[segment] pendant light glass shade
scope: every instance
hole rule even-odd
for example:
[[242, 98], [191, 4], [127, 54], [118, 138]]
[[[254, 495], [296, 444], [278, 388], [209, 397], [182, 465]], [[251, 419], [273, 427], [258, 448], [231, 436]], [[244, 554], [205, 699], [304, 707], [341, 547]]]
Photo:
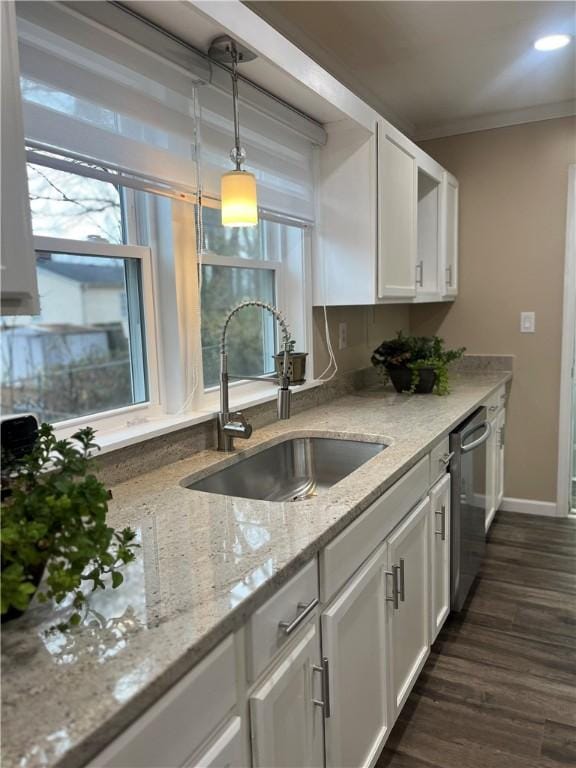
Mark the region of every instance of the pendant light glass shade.
[[258, 216], [256, 182], [255, 176], [247, 171], [235, 170], [221, 175], [221, 220], [223, 226], [241, 227], [254, 226], [258, 224]]

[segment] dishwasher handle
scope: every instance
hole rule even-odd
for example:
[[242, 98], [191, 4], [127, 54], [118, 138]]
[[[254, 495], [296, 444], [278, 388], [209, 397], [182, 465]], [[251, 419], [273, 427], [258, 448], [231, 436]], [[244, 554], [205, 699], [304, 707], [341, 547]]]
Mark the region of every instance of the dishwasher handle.
[[482, 444], [487, 441], [492, 431], [492, 428], [490, 422], [485, 422], [484, 424], [485, 430], [480, 437], [470, 443], [461, 445], [461, 452], [466, 453], [476, 448]]

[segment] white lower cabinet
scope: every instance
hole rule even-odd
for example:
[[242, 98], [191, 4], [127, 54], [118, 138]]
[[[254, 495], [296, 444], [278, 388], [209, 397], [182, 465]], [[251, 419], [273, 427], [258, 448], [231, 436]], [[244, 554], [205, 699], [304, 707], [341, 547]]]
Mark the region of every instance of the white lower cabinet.
[[244, 749], [242, 729], [242, 722], [240, 717], [233, 717], [231, 720], [217, 737], [212, 745], [208, 747], [201, 753], [185, 764], [184, 768], [239, 768], [247, 764], [244, 755]]
[[489, 529], [502, 502], [504, 494], [504, 460], [506, 415], [505, 400], [506, 396], [504, 388], [493, 396], [488, 407], [488, 419], [491, 425], [491, 433], [487, 442], [486, 465], [486, 532]]
[[323, 654], [328, 663], [329, 691], [323, 693], [329, 696], [329, 710], [325, 719], [326, 767], [342, 766], [358, 768], [373, 764], [388, 733], [389, 726], [387, 692], [387, 643], [385, 621], [386, 592], [384, 580], [387, 548], [385, 543], [350, 580], [330, 606], [321, 614]]
[[430, 500], [427, 496], [395, 530], [388, 539], [388, 565], [391, 601], [387, 601], [390, 668], [390, 681], [392, 712], [394, 719], [403, 706], [429, 653], [429, 536]]
[[251, 726], [252, 758], [254, 768], [284, 767], [289, 768], [320, 768], [323, 764], [323, 724], [322, 681], [319, 634], [316, 619], [300, 630], [284, 656], [270, 671], [249, 698]]
[[430, 518], [429, 522], [430, 556], [430, 643], [434, 642], [450, 611], [450, 540], [451, 522], [450, 475], [446, 474], [432, 489], [430, 493]]
[[497, 417], [495, 425], [496, 429], [495, 464], [495, 500], [496, 510], [500, 509], [504, 494], [504, 458], [505, 436], [506, 412], [503, 408]]

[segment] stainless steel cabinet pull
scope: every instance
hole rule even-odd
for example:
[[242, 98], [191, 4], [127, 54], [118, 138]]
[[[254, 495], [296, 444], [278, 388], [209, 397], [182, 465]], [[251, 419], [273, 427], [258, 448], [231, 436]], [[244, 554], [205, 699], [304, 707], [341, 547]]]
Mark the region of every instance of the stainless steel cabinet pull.
[[449, 452], [439, 457], [439, 462], [440, 462], [447, 466], [451, 463], [450, 462], [454, 455], [454, 452]]
[[298, 603], [298, 608], [300, 612], [296, 616], [292, 621], [281, 621], [278, 626], [283, 631], [285, 635], [290, 635], [317, 606], [319, 602], [318, 598], [314, 598], [310, 603]]
[[488, 412], [496, 412], [498, 410], [498, 406], [494, 405], [490, 405], [488, 410], [490, 411]]
[[441, 510], [436, 510], [436, 515], [439, 515], [441, 519], [441, 526], [440, 531], [435, 531], [436, 535], [440, 535], [443, 542], [446, 538], [446, 509], [445, 505], [441, 505]]
[[322, 657], [322, 666], [312, 665], [312, 670], [321, 674], [322, 678], [322, 692], [323, 700], [316, 699], [312, 699], [313, 704], [322, 708], [324, 712], [325, 717], [329, 718], [331, 713], [330, 704], [329, 668], [329, 663], [327, 657]]
[[419, 261], [416, 266], [416, 285], [420, 287], [423, 287], [423, 261]]
[[504, 448], [505, 434], [505, 427], [501, 427], [499, 431], [499, 446], [501, 449]]
[[450, 265], [446, 267], [446, 274], [447, 272], [446, 280], [446, 284], [450, 287], [452, 287], [452, 279], [453, 281], [452, 274], [452, 266]]
[[399, 567], [397, 572], [399, 577], [399, 589], [400, 599], [403, 603], [405, 600], [405, 575], [404, 560], [400, 559], [399, 563]]
[[397, 574], [399, 570], [399, 566], [393, 565], [391, 571], [385, 571], [386, 576], [390, 576], [392, 580], [392, 596], [390, 597], [386, 593], [386, 600], [393, 603], [393, 608], [398, 611], [399, 607], [399, 594], [398, 581]]

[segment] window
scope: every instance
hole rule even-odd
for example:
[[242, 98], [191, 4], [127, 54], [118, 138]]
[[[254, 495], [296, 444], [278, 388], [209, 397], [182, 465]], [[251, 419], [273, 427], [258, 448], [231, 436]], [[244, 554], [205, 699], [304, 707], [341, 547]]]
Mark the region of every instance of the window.
[[[203, 208], [203, 232], [205, 251], [202, 259], [201, 328], [204, 388], [217, 386], [219, 378], [219, 346], [222, 327], [227, 313], [236, 305], [245, 299], [256, 299], [275, 305], [282, 311], [286, 311], [284, 276], [297, 259], [299, 271], [304, 258], [302, 229], [298, 226], [262, 218], [257, 228], [224, 228], [220, 222], [220, 211], [215, 208]], [[262, 376], [274, 372], [273, 356], [278, 350], [278, 328], [272, 315], [259, 308], [247, 308], [233, 318], [228, 328], [227, 345], [230, 372], [236, 375]], [[297, 336], [303, 331], [294, 317], [298, 327], [291, 329], [301, 349], [307, 340]], [[292, 248], [287, 247], [293, 239]]]
[[0, 328], [1, 333], [2, 413], [34, 412], [42, 421], [55, 423], [147, 402], [150, 398], [142, 288], [143, 264], [149, 257], [148, 249], [124, 245], [126, 226], [123, 203], [124, 190], [113, 184], [44, 166], [28, 164], [29, 186], [41, 312], [35, 316], [2, 316]]
[[[242, 106], [243, 139], [248, 151], [248, 167], [256, 174], [262, 217], [257, 229], [223, 229], [218, 201], [221, 173], [228, 168], [233, 135], [229, 77], [213, 80], [204, 59], [191, 52], [113, 4], [18, 4], [19, 55], [25, 136], [29, 147], [28, 177], [41, 303], [38, 316], [2, 318], [2, 411], [34, 411], [44, 420], [55, 422], [106, 420], [112, 428], [144, 418], [216, 410], [219, 369], [219, 340], [226, 313], [245, 298], [272, 303], [284, 313], [299, 349], [309, 350], [311, 304], [307, 290], [308, 227], [314, 220], [313, 145], [326, 139], [321, 128], [271, 100], [267, 109], [245, 89]], [[256, 308], [239, 313], [230, 323], [228, 338], [230, 373], [257, 378], [273, 372], [279, 336], [273, 316]], [[266, 384], [234, 382], [233, 402], [242, 393], [262, 392]], [[196, 201], [202, 182], [202, 232], [198, 232]]]
[[72, 173], [33, 163], [28, 163], [28, 183], [33, 229], [35, 235], [81, 240], [104, 241], [110, 243], [123, 243], [125, 239], [122, 211], [121, 190], [116, 185]]

